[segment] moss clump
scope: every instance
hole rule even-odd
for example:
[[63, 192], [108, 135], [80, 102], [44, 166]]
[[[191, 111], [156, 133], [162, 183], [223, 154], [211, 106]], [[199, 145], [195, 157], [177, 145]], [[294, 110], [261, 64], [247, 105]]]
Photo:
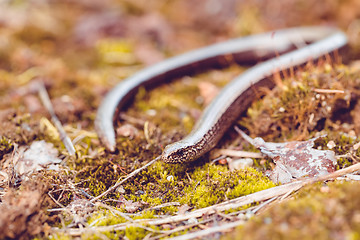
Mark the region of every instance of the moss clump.
[[12, 141], [11, 140], [6, 138], [7, 137], [2, 136], [0, 139], [0, 159], [2, 159], [3, 155], [4, 155], [12, 151], [13, 147]]
[[358, 197], [360, 193], [360, 184], [357, 182], [334, 182], [327, 185], [317, 184], [306, 187], [296, 194], [293, 199], [280, 204], [276, 202], [266, 213], [252, 219], [244, 226], [239, 228], [231, 234], [222, 239], [335, 239], [356, 239], [360, 230], [360, 223], [359, 219], [360, 209], [360, 201]]
[[[304, 140], [313, 136], [315, 132], [326, 129], [342, 128], [341, 124], [353, 122], [350, 113], [359, 97], [351, 92], [356, 90], [358, 83], [354, 80], [359, 73], [350, 72], [348, 68], [342, 65], [331, 66], [330, 64], [318, 65], [316, 69], [312, 66], [302, 71], [298, 71], [295, 75], [281, 79], [276, 76], [274, 81], [277, 82], [277, 86], [272, 90], [260, 101], [255, 102], [247, 111], [247, 117], [241, 120], [242, 125], [251, 131], [252, 135], [257, 136], [265, 137], [265, 140], [281, 139], [281, 141], [288, 140]], [[318, 92], [317, 89], [341, 90], [345, 93], [326, 93]]]
[[[107, 210], [99, 211], [91, 216], [89, 220], [88, 219], [88, 224], [95, 226], [109, 226], [124, 223], [128, 221], [124, 218], [120, 216], [114, 214]], [[126, 230], [102, 232], [102, 233], [111, 239], [116, 239], [123, 238], [125, 234], [128, 239], [143, 239], [150, 231], [137, 226], [132, 226], [130, 222], [128, 226], [124, 229]], [[140, 215], [133, 218], [134, 220], [139, 219], [149, 219], [154, 218], [154, 211], [145, 211]], [[84, 237], [87, 239], [97, 239], [96, 236], [90, 236]], [[154, 232], [157, 228], [154, 226], [148, 226], [144, 225], [144, 227], [154, 229]]]
[[134, 65], [136, 62], [136, 58], [133, 52], [133, 48], [132, 44], [128, 41], [124, 39], [123, 40], [113, 39], [103, 39], [99, 41], [98, 40], [96, 47], [97, 52], [100, 57], [100, 63], [103, 64], [126, 65]]
[[231, 199], [266, 189], [276, 185], [263, 175], [263, 174], [252, 168], [248, 168], [244, 170], [229, 171], [227, 167], [218, 165], [206, 164], [205, 166], [198, 168], [190, 175], [191, 183], [184, 190], [184, 195], [181, 200], [181, 202], [200, 208], [209, 206], [223, 201], [227, 199]]

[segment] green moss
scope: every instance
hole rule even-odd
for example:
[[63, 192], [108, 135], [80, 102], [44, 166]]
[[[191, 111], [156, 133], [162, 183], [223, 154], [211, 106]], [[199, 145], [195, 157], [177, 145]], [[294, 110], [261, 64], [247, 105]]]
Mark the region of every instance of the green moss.
[[264, 137], [268, 140], [278, 139], [282, 141], [291, 139], [304, 140], [312, 136], [312, 131], [316, 132], [322, 129], [332, 129], [337, 120], [346, 121], [350, 121], [346, 114], [338, 114], [339, 106], [343, 108], [349, 108], [349, 113], [351, 109], [350, 103], [343, 100], [347, 97], [343, 94], [324, 93], [317, 93], [314, 89], [334, 89], [338, 90], [349, 89], [356, 86], [356, 74], [350, 74], [343, 65], [332, 66], [329, 64], [324, 64], [316, 68], [312, 67], [299, 71], [296, 75], [283, 78], [274, 77], [279, 84], [260, 101], [256, 101], [247, 111], [247, 117], [241, 120], [241, 124], [245, 127], [250, 130], [253, 135]]
[[91, 215], [91, 216], [87, 222], [90, 224], [94, 226], [105, 226], [118, 224], [126, 222], [127, 220], [117, 215], [112, 213], [108, 210], [101, 210], [103, 211], [99, 211]]
[[136, 240], [145, 238], [146, 234], [147, 236], [147, 231], [144, 229], [139, 227], [129, 226], [131, 227], [127, 227], [125, 231], [125, 236], [130, 240]]
[[69, 240], [73, 239], [72, 237], [64, 234], [56, 233], [58, 234], [54, 234], [50, 236], [49, 237], [50, 240]]
[[244, 170], [229, 171], [227, 167], [218, 165], [206, 164], [205, 166], [198, 168], [190, 175], [191, 183], [184, 190], [184, 195], [179, 202], [188, 204], [200, 208], [209, 206], [223, 201], [227, 199], [232, 199], [269, 188], [276, 185], [263, 175], [263, 174], [252, 168], [248, 168]]
[[[88, 221], [88, 224], [91, 224], [93, 226], [108, 226], [127, 222], [127, 220], [119, 216], [114, 214], [107, 210], [99, 211], [92, 215]], [[112, 239], [123, 238], [125, 234], [125, 236], [130, 239], [142, 239], [150, 232], [143, 228], [136, 226], [131, 226], [130, 222], [128, 227], [126, 227], [125, 231], [117, 231], [105, 232], [101, 233]], [[144, 211], [142, 214], [133, 218], [134, 220], [139, 219], [149, 219], [154, 218], [154, 211]], [[88, 239], [97, 239], [97, 235], [90, 235], [85, 238]], [[147, 228], [151, 228], [157, 231], [157, 227], [144, 225]]]
[[97, 52], [100, 57], [101, 63], [106, 64], [132, 65], [136, 63], [136, 58], [133, 53], [133, 48], [132, 44], [128, 41], [124, 39], [121, 40], [117, 39], [103, 39], [99, 41], [98, 40], [96, 47]]
[[2, 136], [0, 139], [0, 159], [2, 159], [3, 155], [4, 155], [12, 151], [13, 147], [13, 144], [11, 140], [6, 138], [7, 137]]

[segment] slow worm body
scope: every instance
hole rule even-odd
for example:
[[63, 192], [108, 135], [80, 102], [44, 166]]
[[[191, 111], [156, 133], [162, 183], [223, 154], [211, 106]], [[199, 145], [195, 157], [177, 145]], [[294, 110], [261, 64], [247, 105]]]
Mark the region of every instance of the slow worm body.
[[186, 53], [169, 59], [147, 68], [121, 82], [107, 94], [98, 110], [95, 122], [95, 128], [102, 143], [111, 151], [115, 151], [116, 143], [113, 122], [117, 114], [131, 99], [141, 86], [148, 87], [182, 76], [212, 68], [226, 67], [234, 62], [245, 65], [253, 64], [262, 61], [246, 71], [228, 84], [204, 111], [202, 116], [188, 136], [181, 140], [167, 146], [164, 150], [161, 157], [163, 161], [170, 163], [177, 163], [193, 161], [207, 152], [215, 146], [226, 131], [241, 113], [245, 111], [255, 97], [254, 90], [261, 86], [273, 87], [273, 83], [268, 79], [274, 73], [297, 66], [331, 53], [347, 45], [347, 38], [341, 31], [328, 27], [301, 27], [276, 31], [232, 40], [216, 44]]

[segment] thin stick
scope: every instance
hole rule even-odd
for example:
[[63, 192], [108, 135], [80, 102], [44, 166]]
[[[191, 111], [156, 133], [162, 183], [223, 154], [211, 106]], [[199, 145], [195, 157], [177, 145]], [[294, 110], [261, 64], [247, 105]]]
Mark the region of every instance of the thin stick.
[[340, 177], [347, 174], [355, 172], [360, 170], [360, 163], [356, 163], [358, 164], [355, 164], [346, 168], [338, 170], [332, 173], [323, 176], [315, 177], [304, 181], [308, 181], [304, 184], [319, 182], [317, 181], [324, 181], [334, 179], [338, 177]]
[[232, 222], [215, 227], [208, 228], [204, 230], [197, 231], [189, 234], [186, 234], [172, 238], [170, 238], [168, 239], [175, 240], [184, 240], [197, 238], [206, 236], [213, 233], [219, 232], [223, 232], [230, 229], [243, 224], [246, 222], [244, 220], [240, 220], [238, 221]]
[[109, 193], [113, 191], [122, 184], [130, 178], [134, 176], [154, 163], [160, 159], [160, 156], [158, 156], [158, 157], [154, 159], [148, 163], [143, 166], [144, 167], [139, 168], [127, 175], [124, 179], [120, 181], [121, 177], [119, 178], [115, 184], [99, 195], [98, 196], [91, 199], [90, 202], [92, 202], [96, 201]]
[[272, 202], [278, 198], [278, 196], [274, 196], [274, 197], [269, 199], [262, 203], [254, 209], [251, 211], [255, 214], [256, 213], [261, 209]]
[[147, 209], [142, 210], [144, 211], [155, 210], [158, 210], [165, 207], [172, 206], [178, 206], [182, 205], [178, 202], [170, 202], [162, 204], [155, 206], [151, 207]]
[[340, 94], [346, 93], [342, 90], [328, 89], [315, 89], [312, 91], [319, 93], [342, 93]]
[[121, 217], [122, 217], [131, 222], [133, 221], [133, 219], [129, 217], [124, 213], [123, 213], [112, 207], [107, 205], [100, 202], [96, 202], [95, 205], [96, 206], [105, 208], [115, 213]]
[[43, 82], [39, 80], [38, 87], [39, 85], [38, 90], [39, 96], [43, 104], [49, 113], [51, 117], [51, 119], [58, 131], [60, 136], [60, 139], [71, 156], [75, 155], [76, 151], [73, 144], [71, 140], [67, 135], [60, 121], [57, 117], [56, 115], [53, 107], [46, 89]]
[[219, 154], [233, 157], [250, 158], [264, 158], [264, 155], [260, 153], [250, 152], [237, 150], [227, 149], [220, 149], [216, 151], [218, 152], [216, 153], [220, 153]]

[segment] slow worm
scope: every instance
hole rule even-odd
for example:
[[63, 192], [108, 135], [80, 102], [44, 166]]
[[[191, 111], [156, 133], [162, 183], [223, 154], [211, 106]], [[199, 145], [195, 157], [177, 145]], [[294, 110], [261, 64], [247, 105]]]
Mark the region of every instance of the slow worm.
[[198, 158], [213, 148], [231, 125], [248, 107], [255, 97], [255, 89], [261, 86], [273, 87], [273, 82], [268, 78], [275, 73], [303, 64], [310, 60], [315, 60], [322, 56], [329, 54], [347, 45], [347, 39], [344, 33], [334, 28], [318, 26], [320, 27], [303, 27], [286, 29], [235, 39], [212, 45], [177, 56], [168, 59], [155, 65], [149, 67], [122, 81], [109, 92], [99, 107], [95, 122], [95, 128], [101, 141], [110, 151], [114, 151], [116, 147], [116, 141], [113, 123], [121, 109], [133, 98], [139, 88], [143, 86], [147, 88], [181, 76], [191, 74], [211, 68], [227, 67], [234, 62], [245, 65], [256, 64], [229, 83], [203, 112], [202, 116], [188, 136], [181, 140], [165, 147], [160, 159], [168, 163], [179, 163], [192, 161]]

